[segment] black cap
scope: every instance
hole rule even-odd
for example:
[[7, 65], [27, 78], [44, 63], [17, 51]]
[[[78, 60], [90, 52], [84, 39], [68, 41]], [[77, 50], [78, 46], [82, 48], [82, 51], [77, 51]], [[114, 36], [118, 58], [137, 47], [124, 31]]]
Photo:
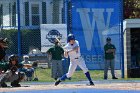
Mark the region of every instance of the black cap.
[[111, 38], [109, 37], [107, 37], [106, 41], [111, 41]]

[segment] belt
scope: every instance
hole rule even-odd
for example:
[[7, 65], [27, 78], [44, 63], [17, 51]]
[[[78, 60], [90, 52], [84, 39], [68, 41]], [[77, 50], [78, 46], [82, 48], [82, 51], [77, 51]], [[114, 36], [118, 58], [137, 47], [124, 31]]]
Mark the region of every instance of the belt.
[[77, 57], [73, 59], [78, 59], [82, 56], [78, 57]]
[[74, 59], [80, 59], [78, 57]]

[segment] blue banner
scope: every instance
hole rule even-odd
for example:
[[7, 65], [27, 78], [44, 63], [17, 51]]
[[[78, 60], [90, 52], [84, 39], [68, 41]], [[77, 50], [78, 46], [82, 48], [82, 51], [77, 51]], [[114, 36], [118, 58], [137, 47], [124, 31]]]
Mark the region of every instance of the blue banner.
[[121, 0], [72, 0], [72, 33], [74, 34], [76, 38], [79, 42], [81, 50], [82, 55], [84, 58], [89, 69], [104, 69], [104, 46], [106, 43], [106, 38], [109, 37], [112, 39], [112, 44], [114, 44], [116, 48], [115, 63], [115, 67], [116, 69], [120, 69], [121, 68], [122, 54], [122, 49], [121, 30], [122, 12], [121, 8], [122, 8]]

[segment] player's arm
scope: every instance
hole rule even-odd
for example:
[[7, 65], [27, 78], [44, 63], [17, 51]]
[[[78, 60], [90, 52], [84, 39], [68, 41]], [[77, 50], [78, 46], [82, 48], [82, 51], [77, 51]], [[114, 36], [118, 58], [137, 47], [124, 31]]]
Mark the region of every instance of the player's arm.
[[52, 58], [52, 53], [51, 55], [52, 48], [51, 48], [46, 52], [48, 55], [48, 60], [51, 60]]
[[109, 48], [110, 52], [115, 53], [116, 49], [110, 49]]
[[112, 53], [112, 49], [110, 49], [106, 46], [108, 45], [105, 45], [104, 48], [105, 53]]
[[68, 52], [66, 51], [64, 51], [64, 57], [67, 58], [68, 58]]
[[65, 58], [68, 58], [68, 54], [67, 49], [68, 51], [67, 47], [68, 49], [68, 44], [66, 44], [63, 48], [64, 51], [63, 54]]
[[76, 51], [76, 53], [79, 49], [79, 46], [77, 46], [72, 49], [65, 49], [66, 54], [70, 53], [71, 52]]
[[114, 49], [108, 49], [104, 52], [108, 53], [112, 53], [115, 54], [116, 48], [112, 48]]
[[115, 48], [113, 51], [113, 55], [115, 56], [116, 50]]
[[24, 64], [24, 68], [32, 68], [32, 65], [30, 64]]
[[112, 53], [114, 51], [112, 49], [108, 49], [107, 48], [106, 53]]
[[113, 44], [113, 50], [112, 51], [115, 56], [116, 50], [116, 48]]
[[74, 47], [74, 48], [70, 50], [66, 49], [64, 51], [64, 57], [68, 58], [68, 53], [72, 52], [73, 51], [78, 52], [79, 48], [79, 46], [78, 46]]
[[116, 50], [115, 46], [113, 45], [112, 44], [112, 49], [109, 49], [109, 52], [115, 54]]
[[115, 49], [108, 49], [107, 48], [106, 53], [115, 53]]
[[110, 51], [107, 47], [107, 45], [105, 45], [104, 48], [105, 53], [110, 53]]

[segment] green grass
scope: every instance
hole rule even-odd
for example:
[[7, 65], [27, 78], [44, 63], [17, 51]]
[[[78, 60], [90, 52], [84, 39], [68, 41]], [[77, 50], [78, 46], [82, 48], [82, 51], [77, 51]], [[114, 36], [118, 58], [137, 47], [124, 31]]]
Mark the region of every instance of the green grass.
[[51, 79], [51, 69], [43, 69], [40, 68], [36, 69], [36, 74], [40, 82], [50, 82], [54, 81], [52, 77]]
[[[51, 69], [44, 69], [38, 68], [36, 71], [37, 77], [38, 77], [40, 82], [54, 82], [54, 80], [55, 79], [51, 78]], [[87, 80], [87, 78], [86, 78], [84, 73], [82, 72], [84, 71], [78, 70], [80, 71], [75, 71], [74, 75], [73, 75], [71, 80], [70, 81], [78, 81]], [[91, 76], [94, 80], [98, 80], [103, 79], [103, 71], [101, 70], [91, 70], [90, 72]], [[70, 80], [66, 80], [68, 81]]]
[[[56, 81], [52, 78], [51, 77], [51, 69], [43, 69], [39, 68], [37, 69], [36, 70], [37, 76], [39, 80], [38, 82], [53, 82]], [[78, 81], [83, 81], [88, 79], [85, 77], [85, 73], [84, 75], [82, 70], [78, 70], [80, 71], [75, 71], [75, 73], [73, 75], [71, 80], [65, 80], [69, 82]], [[103, 80], [104, 72], [103, 70], [91, 70], [89, 71], [93, 80]], [[118, 80], [140, 80], [140, 78], [132, 78], [122, 79], [120, 75], [121, 75], [120, 71], [116, 71], [117, 73], [118, 75], [119, 73], [119, 77], [120, 76]], [[111, 76], [108, 77], [111, 79]], [[107, 73], [110, 74], [110, 72]]]

